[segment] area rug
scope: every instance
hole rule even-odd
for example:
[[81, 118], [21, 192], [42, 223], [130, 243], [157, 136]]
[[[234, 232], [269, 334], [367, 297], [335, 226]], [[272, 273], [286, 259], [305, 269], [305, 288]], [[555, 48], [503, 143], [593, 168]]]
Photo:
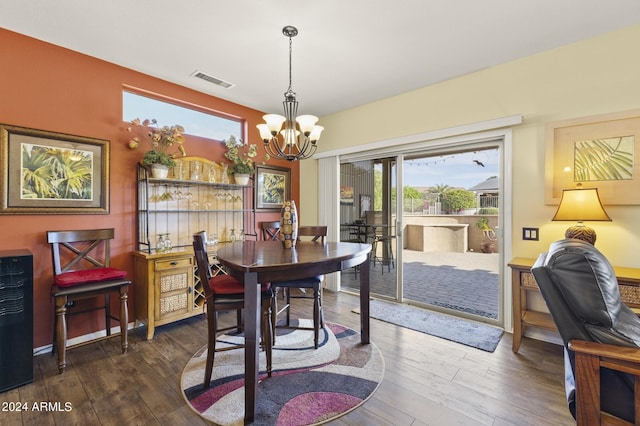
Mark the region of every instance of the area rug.
[[[322, 424], [350, 412], [371, 397], [383, 379], [384, 371], [384, 361], [381, 353], [375, 344], [361, 345], [359, 332], [334, 323], [327, 323], [321, 334], [318, 349], [314, 349], [313, 331], [305, 330], [277, 329], [276, 344], [273, 349], [273, 370], [271, 379], [266, 377], [266, 360], [264, 352], [260, 352], [259, 363], [260, 369], [255, 424], [291, 426]], [[210, 389], [202, 390], [207, 350], [206, 345], [190, 359], [183, 371], [181, 385], [185, 397], [190, 406], [204, 418], [220, 425], [242, 425], [244, 413], [244, 353], [242, 349], [216, 353]], [[241, 335], [232, 336], [226, 335], [218, 339], [220, 346], [244, 340]], [[312, 327], [312, 320], [300, 320], [300, 326]]]
[[[452, 341], [489, 352], [494, 352], [500, 340], [503, 333], [502, 329], [479, 323], [429, 311], [422, 309], [401, 304], [386, 302], [378, 300], [370, 300], [370, 317], [434, 336]], [[352, 311], [359, 314], [359, 307]]]

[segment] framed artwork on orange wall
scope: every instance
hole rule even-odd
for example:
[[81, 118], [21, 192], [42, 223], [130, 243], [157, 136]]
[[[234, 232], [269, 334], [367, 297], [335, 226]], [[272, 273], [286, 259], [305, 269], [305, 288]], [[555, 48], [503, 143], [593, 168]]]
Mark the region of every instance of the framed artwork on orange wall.
[[256, 200], [255, 204], [257, 209], [262, 210], [278, 210], [282, 208], [283, 203], [291, 197], [290, 169], [281, 167], [261, 165], [256, 165], [256, 189], [255, 187]]
[[8, 125], [0, 125], [0, 214], [105, 214], [109, 212], [109, 141]]

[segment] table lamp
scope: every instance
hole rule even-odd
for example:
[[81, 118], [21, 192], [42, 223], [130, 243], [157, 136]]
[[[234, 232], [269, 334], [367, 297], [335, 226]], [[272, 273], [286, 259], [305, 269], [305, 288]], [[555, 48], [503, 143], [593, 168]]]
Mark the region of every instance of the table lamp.
[[579, 185], [577, 189], [567, 189], [563, 190], [562, 198], [552, 221], [578, 221], [577, 225], [570, 226], [565, 233], [565, 237], [579, 239], [594, 244], [596, 240], [596, 233], [594, 229], [583, 224], [583, 221], [610, 221], [612, 220], [605, 211], [600, 200], [598, 193], [597, 188], [583, 188]]

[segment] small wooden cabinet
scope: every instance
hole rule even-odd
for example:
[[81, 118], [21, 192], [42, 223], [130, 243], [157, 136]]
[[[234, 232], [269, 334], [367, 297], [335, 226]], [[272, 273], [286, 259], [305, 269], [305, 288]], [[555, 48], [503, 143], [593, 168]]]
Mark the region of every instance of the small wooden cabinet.
[[[255, 222], [255, 210], [253, 206], [252, 186], [229, 183], [216, 163], [197, 157], [175, 159], [178, 164], [167, 178], [153, 179], [144, 167], [138, 168], [138, 250], [134, 252], [135, 318], [147, 326], [147, 339], [153, 338], [156, 327], [200, 314], [206, 298], [196, 271], [192, 241], [193, 233], [206, 230], [210, 238], [215, 235], [221, 245], [246, 237], [256, 239]], [[211, 248], [210, 254], [213, 275], [223, 272], [215, 257], [215, 247]], [[168, 240], [171, 242], [169, 249], [159, 242]]]
[[[518, 352], [526, 327], [530, 326], [558, 332], [549, 312], [532, 311], [527, 307], [527, 292], [540, 292], [531, 271], [531, 267], [535, 264], [535, 259], [527, 258], [514, 258], [508, 265], [512, 271], [513, 324], [513, 335], [512, 352]], [[635, 311], [640, 311], [640, 268], [614, 267], [620, 290], [622, 301]]]
[[194, 274], [193, 253], [187, 252], [164, 254], [150, 254], [138, 251], [134, 253], [136, 319], [144, 323], [147, 328], [147, 339], [153, 339], [155, 327], [198, 314], [198, 308], [203, 304], [203, 298], [201, 286], [195, 287]]

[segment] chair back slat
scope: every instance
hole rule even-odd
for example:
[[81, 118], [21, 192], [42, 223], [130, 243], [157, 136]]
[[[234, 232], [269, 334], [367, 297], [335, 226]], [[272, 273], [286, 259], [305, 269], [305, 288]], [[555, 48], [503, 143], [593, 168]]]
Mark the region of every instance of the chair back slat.
[[47, 241], [51, 244], [52, 250], [52, 257], [54, 268], [54, 274], [58, 275], [63, 273], [81, 269], [87, 269], [88, 264], [92, 267], [110, 267], [110, 240], [114, 238], [114, 228], [106, 229], [82, 230], [47, 231]]
[[298, 231], [298, 240], [302, 239], [299, 237], [314, 237], [310, 240], [314, 242], [319, 241], [324, 245], [327, 234], [327, 226], [299, 226]]
[[197, 273], [205, 293], [207, 299], [212, 297], [212, 291], [209, 284], [209, 280], [211, 279], [211, 273], [206, 246], [207, 238], [206, 231], [201, 231], [193, 235], [193, 244], [195, 257], [196, 259]]
[[272, 221], [270, 222], [262, 222], [261, 225], [262, 233], [262, 237], [264, 241], [270, 241], [268, 240], [278, 241], [280, 232], [280, 221]]

